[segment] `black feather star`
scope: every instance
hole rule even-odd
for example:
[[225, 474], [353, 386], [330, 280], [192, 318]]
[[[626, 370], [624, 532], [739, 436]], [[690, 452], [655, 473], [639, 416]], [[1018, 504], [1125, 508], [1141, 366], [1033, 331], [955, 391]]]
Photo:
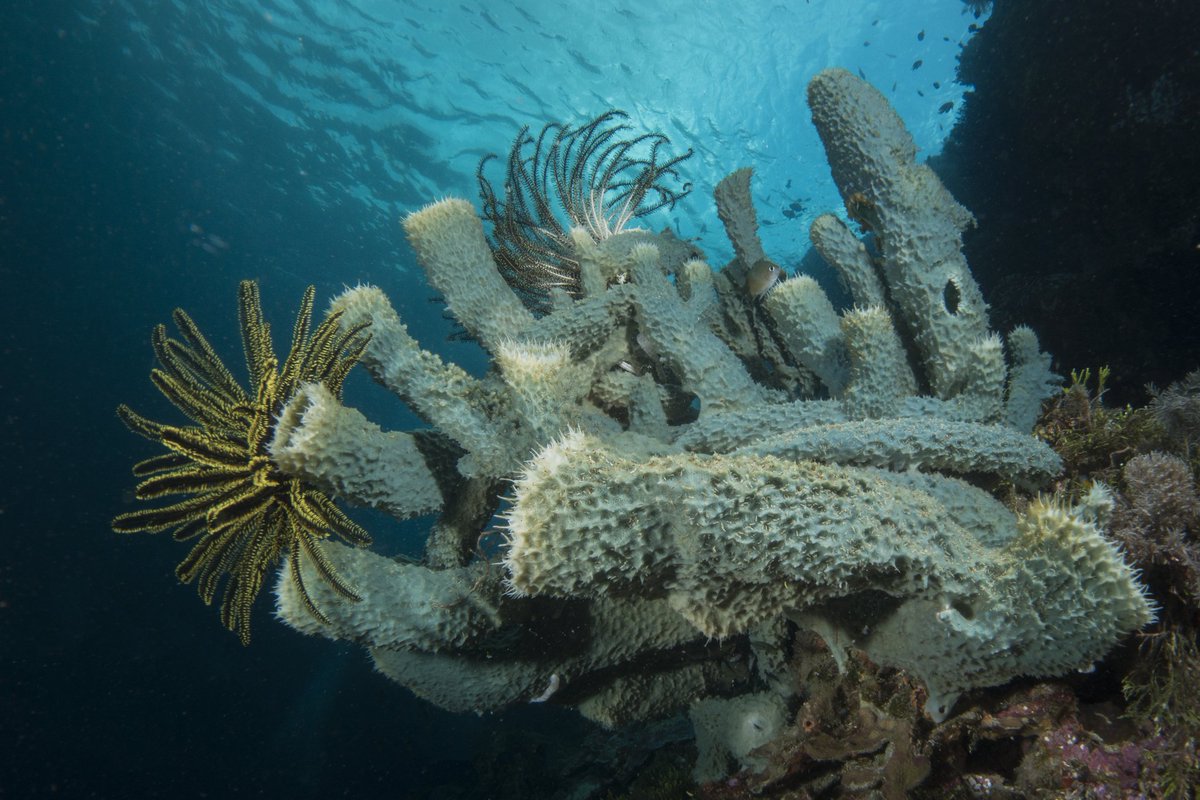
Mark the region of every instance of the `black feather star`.
[[509, 152], [505, 177], [499, 195], [483, 171], [494, 155], [484, 156], [477, 170], [484, 219], [493, 226], [492, 250], [499, 272], [527, 306], [539, 315], [550, 312], [550, 292], [557, 289], [577, 298], [580, 293], [579, 265], [574, 260], [570, 229], [581, 226], [598, 242], [620, 231], [633, 220], [663, 208], [671, 208], [692, 189], [689, 183], [673, 189], [669, 182], [679, 178], [677, 167], [693, 154], [691, 149], [676, 157], [665, 154], [670, 139], [658, 132], [630, 136], [626, 112], [610, 110], [575, 129], [559, 123], [547, 123], [535, 139], [526, 127], [520, 131]]
[[182, 339], [169, 338], [165, 325], [156, 326], [151, 339], [159, 366], [151, 371], [151, 380], [167, 399], [196, 424], [178, 427], [149, 420], [122, 403], [116, 413], [131, 430], [166, 447], [166, 452], [134, 465], [134, 475], [141, 478], [134, 495], [142, 501], [186, 494], [186, 498], [165, 506], [124, 513], [113, 519], [112, 528], [119, 533], [172, 531], [176, 541], [196, 541], [175, 572], [182, 583], [196, 582], [201, 598], [210, 605], [224, 578], [221, 620], [246, 645], [250, 637], [250, 610], [268, 572], [286, 553], [290, 562], [290, 576], [310, 613], [327, 622], [304, 587], [299, 560], [309, 559], [318, 573], [340, 596], [357, 601], [359, 594], [338, 575], [320, 543], [332, 533], [357, 546], [370, 544], [370, 534], [348, 518], [325, 493], [277, 469], [267, 452], [279, 411], [302, 383], [320, 382], [340, 397], [342, 384], [367, 345], [366, 323], [340, 330], [340, 312], [331, 314], [309, 335], [315, 289], [307, 288], [293, 329], [291, 347], [281, 369], [275, 356], [268, 324], [264, 321], [257, 282], [242, 281], [238, 290], [241, 336], [249, 374], [249, 393], [238, 383], [190, 317], [179, 308], [172, 315]]

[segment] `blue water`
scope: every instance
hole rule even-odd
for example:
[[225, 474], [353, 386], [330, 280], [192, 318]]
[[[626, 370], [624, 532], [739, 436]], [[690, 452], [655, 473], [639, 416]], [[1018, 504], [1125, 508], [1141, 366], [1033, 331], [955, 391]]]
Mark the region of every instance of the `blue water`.
[[[381, 285], [423, 345], [478, 372], [485, 362], [473, 344], [455, 342], [399, 231], [400, 216], [450, 194], [476, 200], [475, 167], [485, 152], [505, 152], [520, 126], [584, 121], [611, 107], [625, 109], [638, 129], [660, 131], [696, 155], [684, 166], [695, 191], [674, 209], [648, 221], [697, 239], [718, 266], [731, 254], [713, 212], [710, 189], [727, 171], [753, 164], [755, 197], [767, 250], [790, 266], [805, 256], [810, 219], [840, 205], [802, 98], [808, 77], [830, 64], [860, 70], [892, 99], [926, 155], [939, 151], [964, 91], [954, 80], [955, 57], [975, 20], [958, 0], [737, 3], [702, 0], [607, 4], [577, 0], [440, 3], [390, 0], [261, 2], [7, 0], [0, 10], [0, 107], [3, 155], [0, 179], [0, 307], [7, 323], [0, 337], [0, 525], [6, 545], [0, 564], [0, 797], [427, 797], [440, 787], [471, 786], [497, 736], [581, 740], [590, 727], [568, 712], [536, 707], [480, 719], [445, 714], [374, 674], [360, 648], [304, 638], [272, 621], [266, 597], [258, 603], [253, 646], [244, 648], [172, 573], [182, 551], [166, 537], [117, 537], [109, 519], [129, 507], [129, 465], [153, 450], [123, 429], [112, 410], [124, 401], [155, 418], [173, 413], [149, 384], [151, 328], [185, 306], [232, 364], [238, 363], [234, 300], [238, 279], [259, 278], [268, 314], [284, 332], [304, 285], [316, 284], [319, 299], [360, 281]], [[347, 390], [352, 402], [388, 429], [415, 425], [401, 406], [357, 376]], [[393, 552], [416, 552], [420, 529], [368, 517], [377, 538]]]

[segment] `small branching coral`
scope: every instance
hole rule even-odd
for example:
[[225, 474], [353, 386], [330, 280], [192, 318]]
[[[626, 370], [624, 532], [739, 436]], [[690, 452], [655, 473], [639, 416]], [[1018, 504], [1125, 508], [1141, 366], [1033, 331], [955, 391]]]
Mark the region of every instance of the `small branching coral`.
[[[1194, 603], [1200, 602], [1200, 550], [1189, 556], [1184, 556], [1184, 550], [1194, 546], [1195, 535], [1200, 533], [1200, 499], [1195, 490], [1192, 474], [1186, 462], [1174, 455], [1158, 452], [1153, 452], [1130, 459], [1123, 471], [1124, 502], [1118, 507], [1113, 520], [1113, 532], [1139, 563], [1147, 564], [1158, 563], [1181, 569], [1190, 564], [1193, 577], [1181, 583], [1176, 591]], [[1193, 585], [1191, 590], [1184, 592], [1184, 586]]]
[[1200, 698], [1195, 691], [1200, 678], [1200, 656], [1195, 629], [1185, 625], [1165, 624], [1153, 633], [1143, 636], [1140, 657], [1134, 669], [1124, 680], [1123, 687], [1130, 717], [1147, 725], [1159, 740], [1158, 747], [1145, 751], [1151, 765], [1147, 772], [1154, 782], [1155, 796], [1170, 798], [1190, 798], [1200, 787]]
[[493, 225], [492, 247], [498, 270], [529, 308], [540, 314], [549, 312], [549, 292], [559, 288], [575, 299], [581, 295], [580, 275], [569, 230], [582, 227], [597, 242], [623, 230], [630, 221], [674, 204], [691, 190], [689, 183], [676, 191], [665, 180], [679, 178], [675, 168], [693, 152], [666, 158], [661, 150], [670, 142], [664, 134], [648, 133], [625, 138], [630, 126], [612, 123], [628, 115], [612, 109], [576, 129], [550, 122], [534, 139], [527, 126], [520, 131], [509, 152], [502, 200], [483, 173], [492, 154], [481, 160], [477, 173], [485, 219]]
[[357, 592], [340, 577], [319, 543], [332, 532], [354, 544], [369, 544], [369, 534], [343, 514], [324, 493], [276, 469], [267, 451], [279, 410], [301, 384], [320, 383], [336, 394], [366, 345], [365, 323], [341, 331], [337, 314], [330, 315], [309, 336], [314, 290], [308, 286], [294, 325], [290, 350], [280, 370], [263, 316], [257, 282], [243, 281], [239, 288], [239, 311], [242, 341], [249, 372], [250, 393], [237, 382], [187, 313], [177, 308], [172, 316], [183, 340], [169, 338], [165, 325], [156, 326], [151, 341], [160, 366], [150, 372], [152, 381], [168, 400], [197, 424], [190, 426], [167, 425], [145, 418], [122, 403], [116, 413], [131, 430], [164, 446], [167, 452], [135, 464], [133, 473], [143, 479], [135, 489], [138, 500], [152, 500], [181, 494], [189, 497], [170, 505], [121, 514], [111, 523], [117, 533], [172, 531], [177, 542], [198, 539], [175, 573], [183, 583], [198, 582], [198, 592], [209, 605], [224, 577], [226, 581], [221, 608], [222, 623], [248, 644], [251, 607], [267, 573], [285, 554], [289, 556], [291, 577], [311, 614], [325, 620], [305, 589], [299, 565], [302, 554], [315, 564], [317, 572], [339, 595], [357, 600]]
[[1170, 384], [1166, 389], [1158, 390], [1154, 386], [1149, 387], [1153, 397], [1150, 408], [1155, 417], [1163, 426], [1175, 444], [1182, 450], [1186, 457], [1195, 459], [1200, 441], [1200, 368], [1187, 374], [1182, 380]]
[[1085, 493], [1092, 479], [1114, 484], [1119, 478], [1121, 466], [1136, 455], [1163, 448], [1166, 443], [1166, 431], [1149, 409], [1128, 407], [1113, 410], [1102, 403], [1110, 370], [1106, 366], [1096, 370], [1094, 385], [1091, 369], [1071, 370], [1071, 383], [1050, 401], [1034, 432], [1050, 445], [1062, 457], [1069, 486], [1065, 487], [1072, 498]]

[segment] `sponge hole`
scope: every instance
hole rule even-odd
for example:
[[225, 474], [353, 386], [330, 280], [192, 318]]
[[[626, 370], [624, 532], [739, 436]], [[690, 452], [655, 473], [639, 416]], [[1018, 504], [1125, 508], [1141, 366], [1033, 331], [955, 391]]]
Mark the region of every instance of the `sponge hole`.
[[952, 315], [957, 315], [958, 310], [961, 299], [960, 291], [956, 283], [953, 279], [949, 279], [946, 284], [943, 290], [943, 303], [948, 313]]
[[951, 603], [951, 607], [963, 617], [964, 619], [969, 620], [973, 619], [974, 613], [973, 607], [967, 602], [960, 600], [956, 600]]

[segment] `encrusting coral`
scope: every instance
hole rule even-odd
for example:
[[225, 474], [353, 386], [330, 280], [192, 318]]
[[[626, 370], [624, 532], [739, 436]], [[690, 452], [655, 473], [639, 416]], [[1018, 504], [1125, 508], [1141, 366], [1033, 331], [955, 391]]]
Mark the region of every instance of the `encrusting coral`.
[[[303, 383], [279, 412], [266, 449], [274, 466], [294, 480], [406, 518], [438, 513], [422, 564], [405, 564], [330, 542], [323, 550], [362, 600], [346, 603], [313, 561], [287, 558], [277, 586], [278, 616], [301, 631], [364, 643], [382, 672], [447, 709], [487, 711], [520, 701], [564, 703], [609, 726], [659, 717], [695, 704], [706, 735], [697, 778], [718, 776], [729, 753], [753, 767], [753, 749], [787, 722], [796, 690], [778, 672], [790, 627], [815, 629], [840, 661], [849, 645], [881, 664], [904, 668], [925, 684], [928, 714], [943, 719], [961, 693], [1027, 675], [1055, 675], [1089, 666], [1153, 616], [1138, 581], [1098, 528], [1105, 509], [1038, 499], [1016, 514], [982, 488], [1000, 479], [1035, 489], [1061, 470], [1059, 456], [1029, 433], [1056, 381], [1032, 331], [1021, 327], [1003, 338], [988, 328], [986, 306], [961, 254], [961, 234], [972, 218], [916, 158], [911, 137], [881, 94], [844, 70], [826, 70], [812, 79], [808, 99], [842, 196], [867, 235], [863, 240], [833, 214], [813, 223], [813, 243], [841, 277], [856, 305], [839, 313], [812, 277], [781, 278], [757, 237], [748, 170], [735, 171], [713, 194], [737, 257], [717, 273], [674, 236], [603, 225], [554, 237], [579, 279], [531, 298], [527, 279], [500, 267], [475, 209], [464, 200], [442, 200], [407, 217], [403, 226], [422, 266], [460, 324], [491, 355], [493, 370], [480, 379], [420, 348], [378, 288], [355, 287], [333, 300], [330, 317], [348, 338], [370, 327], [360, 362], [433, 428], [415, 433], [385, 432], [339, 401], [334, 387]], [[503, 521], [499, 564], [477, 555], [476, 543], [498, 513]], [[597, 184], [584, 199], [601, 203], [608, 188]]]

